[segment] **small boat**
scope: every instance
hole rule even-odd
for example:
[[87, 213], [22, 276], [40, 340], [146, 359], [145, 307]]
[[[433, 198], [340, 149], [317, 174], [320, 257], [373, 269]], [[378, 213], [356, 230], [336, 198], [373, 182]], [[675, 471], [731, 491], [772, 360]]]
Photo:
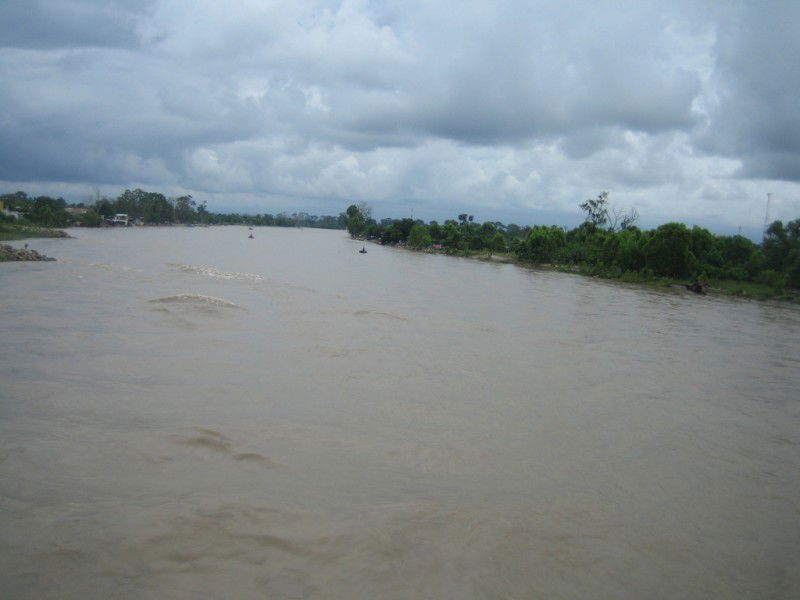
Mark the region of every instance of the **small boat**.
[[252, 233], [250, 233], [249, 238], [250, 239], [254, 239], [254, 237]]
[[363, 246], [361, 250], [359, 250], [359, 253], [366, 254], [367, 252], [366, 248], [364, 247]]

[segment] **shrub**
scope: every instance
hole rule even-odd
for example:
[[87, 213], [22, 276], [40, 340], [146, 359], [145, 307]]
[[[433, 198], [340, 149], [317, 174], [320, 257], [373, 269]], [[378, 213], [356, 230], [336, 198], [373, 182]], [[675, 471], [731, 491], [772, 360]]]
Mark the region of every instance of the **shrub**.
[[785, 289], [787, 281], [787, 275], [770, 269], [759, 272], [755, 279], [756, 283], [761, 283], [770, 286], [774, 294], [782, 294]]

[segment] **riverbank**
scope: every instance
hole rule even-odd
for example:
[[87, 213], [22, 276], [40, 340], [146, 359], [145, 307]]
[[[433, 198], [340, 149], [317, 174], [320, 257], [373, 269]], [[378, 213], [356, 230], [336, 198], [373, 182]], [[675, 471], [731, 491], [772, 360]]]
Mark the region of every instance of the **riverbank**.
[[0, 227], [0, 241], [20, 240], [32, 238], [70, 238], [69, 234], [62, 230], [58, 229], [35, 226], [10, 224], [2, 224]]
[[[435, 248], [415, 249], [404, 246], [397, 246], [424, 253], [460, 257], [487, 262], [513, 264], [523, 268], [564, 272], [616, 282], [641, 286], [654, 289], [688, 293], [697, 293], [686, 288], [695, 281], [651, 276], [647, 274], [624, 272], [610, 274], [579, 265], [537, 264], [522, 260], [512, 252], [488, 253], [484, 250], [449, 252]], [[750, 281], [708, 279], [702, 287], [702, 295], [728, 296], [762, 301], [771, 300], [800, 304], [800, 290], [788, 289], [776, 289], [769, 285]]]
[[649, 272], [621, 272], [611, 269], [603, 270], [580, 265], [556, 265], [551, 268], [564, 272], [569, 272], [605, 280], [647, 287], [653, 289], [666, 290], [703, 295], [727, 296], [762, 301], [772, 300], [800, 304], [800, 290], [777, 287], [764, 283], [750, 281], [734, 280], [701, 277], [699, 281], [695, 279], [680, 279], [664, 277], [655, 277]]
[[0, 244], [0, 262], [19, 261], [54, 261], [57, 259], [40, 254], [36, 251], [31, 249], [26, 248], [17, 249], [5, 244]]

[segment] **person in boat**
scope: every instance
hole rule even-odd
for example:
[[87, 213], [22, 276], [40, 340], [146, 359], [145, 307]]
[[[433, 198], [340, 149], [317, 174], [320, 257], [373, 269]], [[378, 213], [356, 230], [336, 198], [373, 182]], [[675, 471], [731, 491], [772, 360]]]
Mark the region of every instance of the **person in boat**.
[[362, 249], [358, 252], [363, 253], [367, 253], [367, 251], [365, 247], [366, 246], [362, 246]]
[[254, 237], [252, 233], [249, 234], [249, 239], [254, 239]]

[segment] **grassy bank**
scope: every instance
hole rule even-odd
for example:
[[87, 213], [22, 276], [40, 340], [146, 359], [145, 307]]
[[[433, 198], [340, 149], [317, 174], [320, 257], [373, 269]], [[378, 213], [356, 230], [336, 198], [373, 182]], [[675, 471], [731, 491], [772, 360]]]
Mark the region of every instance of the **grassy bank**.
[[[617, 269], [600, 268], [582, 265], [537, 264], [522, 260], [512, 252], [495, 252], [489, 253], [485, 250], [468, 250], [450, 251], [434, 249], [425, 249], [421, 252], [469, 258], [490, 262], [508, 263], [528, 268], [551, 270], [637, 285], [653, 289], [687, 292], [686, 286], [691, 280], [656, 277], [649, 272], [621, 272]], [[749, 281], [708, 279], [706, 283], [707, 294], [711, 296], [717, 295], [762, 300], [777, 300], [800, 304], [800, 290], [776, 288], [766, 284]]]
[[0, 241], [5, 241], [26, 239], [33, 238], [66, 238], [70, 236], [62, 230], [51, 228], [27, 225], [5, 224], [0, 224]]
[[[706, 293], [711, 296], [716, 295], [729, 296], [759, 300], [778, 300], [796, 303], [800, 303], [800, 290], [776, 287], [763, 283], [749, 281], [716, 279], [708, 278], [703, 281]], [[577, 266], [579, 267], [557, 267], [558, 270], [576, 273], [612, 281], [618, 281], [642, 286], [655, 289], [670, 289], [686, 291], [686, 286], [695, 280], [655, 277], [646, 269], [641, 272], [622, 272], [612, 269], [601, 269]]]
[[777, 290], [765, 284], [743, 281], [715, 280], [709, 282], [709, 286], [713, 292], [731, 296], [761, 300], [766, 300], [770, 299], [791, 302], [800, 304], [800, 290], [791, 289]]

